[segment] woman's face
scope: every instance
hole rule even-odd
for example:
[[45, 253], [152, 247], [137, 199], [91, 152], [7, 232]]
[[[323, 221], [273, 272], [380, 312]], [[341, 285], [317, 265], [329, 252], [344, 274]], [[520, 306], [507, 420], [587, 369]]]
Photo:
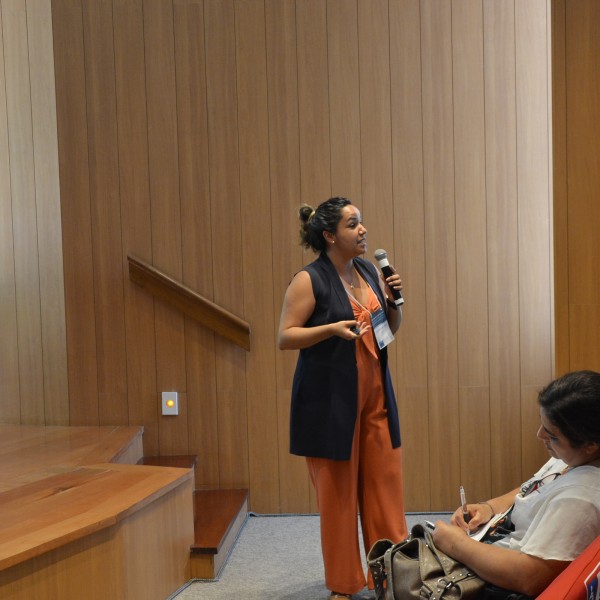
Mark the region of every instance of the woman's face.
[[366, 237], [367, 231], [362, 222], [360, 211], [354, 205], [345, 205], [341, 211], [341, 218], [338, 224], [337, 229], [332, 239], [333, 239], [338, 250], [351, 257], [358, 256], [365, 253], [367, 249], [367, 244]]
[[[598, 453], [596, 448], [596, 456], [590, 452], [590, 443], [577, 448], [572, 445], [569, 439], [565, 437], [557, 426], [553, 425], [547, 417], [543, 408], [540, 411], [540, 416], [541, 424], [536, 435], [544, 444], [551, 455], [552, 456], [561, 460], [571, 467], [579, 466], [588, 463], [596, 457]], [[592, 446], [597, 446], [593, 443]]]

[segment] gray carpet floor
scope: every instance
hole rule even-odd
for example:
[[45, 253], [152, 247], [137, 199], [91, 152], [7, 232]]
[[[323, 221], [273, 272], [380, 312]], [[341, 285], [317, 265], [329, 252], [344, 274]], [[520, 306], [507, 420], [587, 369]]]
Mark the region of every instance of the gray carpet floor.
[[[171, 596], [170, 600], [326, 600], [329, 593], [324, 584], [324, 575], [320, 544], [319, 519], [317, 515], [250, 515], [247, 520], [225, 564], [216, 580], [193, 580]], [[425, 519], [435, 521], [439, 519], [449, 521], [450, 513], [409, 513], [407, 517], [408, 527]], [[365, 588], [363, 592], [354, 596], [355, 600], [371, 600], [375, 596]], [[366, 573], [366, 561], [363, 557]]]

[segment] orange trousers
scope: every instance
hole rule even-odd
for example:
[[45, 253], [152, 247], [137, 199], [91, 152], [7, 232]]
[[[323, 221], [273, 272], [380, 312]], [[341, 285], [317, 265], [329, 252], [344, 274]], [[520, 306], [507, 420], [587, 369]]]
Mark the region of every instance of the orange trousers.
[[359, 364], [358, 399], [358, 412], [350, 461], [336, 461], [320, 458], [307, 458], [309, 473], [316, 492], [320, 516], [322, 550], [325, 569], [325, 580], [327, 588], [340, 593], [353, 594], [368, 586], [372, 589], [373, 585], [370, 573], [367, 580], [361, 559], [358, 535], [358, 520], [359, 510], [365, 554], [378, 539], [388, 538], [395, 542], [405, 539], [408, 534], [404, 511], [401, 454], [401, 448], [392, 449], [384, 401], [383, 386], [379, 362], [366, 355], [369, 351], [357, 342], [357, 360]]

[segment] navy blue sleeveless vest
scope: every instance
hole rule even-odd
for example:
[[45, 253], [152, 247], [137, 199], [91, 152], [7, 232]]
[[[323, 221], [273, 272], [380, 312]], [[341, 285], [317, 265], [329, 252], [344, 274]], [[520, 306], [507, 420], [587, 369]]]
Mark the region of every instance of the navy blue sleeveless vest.
[[[355, 353], [355, 341], [334, 336], [300, 351], [293, 381], [290, 424], [290, 452], [295, 455], [326, 458], [336, 460], [349, 460], [357, 415], [358, 375]], [[314, 261], [303, 269], [309, 273], [316, 302], [315, 310], [307, 322], [306, 327], [316, 326], [338, 321], [355, 319], [350, 301], [334, 266], [324, 252]], [[388, 422], [392, 447], [396, 448], [401, 445], [398, 411], [389, 371], [387, 349], [383, 348], [380, 354]], [[373, 264], [361, 258], [355, 258], [354, 264], [361, 276], [366, 280], [377, 295], [382, 306], [386, 307], [386, 301], [379, 285], [379, 275]]]

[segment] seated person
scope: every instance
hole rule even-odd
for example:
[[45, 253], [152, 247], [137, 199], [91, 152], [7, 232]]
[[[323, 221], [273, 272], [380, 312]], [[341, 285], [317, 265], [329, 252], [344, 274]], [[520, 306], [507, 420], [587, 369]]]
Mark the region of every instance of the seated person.
[[[435, 543], [441, 550], [470, 568], [484, 580], [495, 586], [536, 597], [600, 534], [600, 372], [580, 371], [567, 374], [549, 384], [538, 396], [541, 424], [536, 435], [544, 444], [552, 458], [527, 482], [506, 494], [481, 503], [467, 505], [468, 523], [464, 521], [462, 507], [453, 514], [450, 525], [439, 520], [433, 533]], [[494, 514], [507, 511], [513, 505], [511, 519], [514, 530], [498, 541], [488, 544], [474, 540], [466, 534], [489, 521]]]

